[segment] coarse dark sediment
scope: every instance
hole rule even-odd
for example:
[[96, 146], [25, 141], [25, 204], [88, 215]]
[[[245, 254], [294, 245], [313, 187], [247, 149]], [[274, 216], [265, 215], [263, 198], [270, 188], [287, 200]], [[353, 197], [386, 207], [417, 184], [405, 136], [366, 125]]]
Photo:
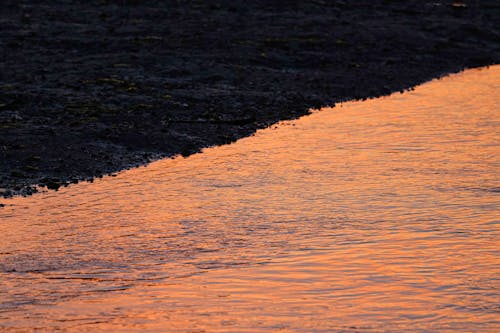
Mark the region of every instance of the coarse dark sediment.
[[409, 88], [432, 78], [471, 67], [500, 63], [500, 3], [495, 1], [295, 1], [16, 1], [2, 1], [0, 51], [0, 192], [4, 196], [32, 194], [37, 183], [52, 188], [139, 165], [163, 156], [188, 155], [208, 146], [229, 143], [282, 119], [292, 119], [308, 113], [308, 109], [331, 105], [338, 101], [374, 97]]

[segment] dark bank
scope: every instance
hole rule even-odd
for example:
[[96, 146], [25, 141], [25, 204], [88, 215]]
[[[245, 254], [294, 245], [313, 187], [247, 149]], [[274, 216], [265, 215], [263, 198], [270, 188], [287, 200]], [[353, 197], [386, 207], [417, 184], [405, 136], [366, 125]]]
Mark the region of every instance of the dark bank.
[[495, 1], [238, 1], [131, 1], [4, 1], [0, 13], [1, 30], [0, 53], [0, 192], [3, 196], [26, 195], [37, 191], [32, 185], [41, 184], [51, 189], [146, 163], [164, 156], [189, 155], [204, 147], [229, 143], [282, 119], [292, 119], [308, 113], [310, 108], [331, 105], [339, 101], [374, 97], [409, 88], [427, 80], [466, 68], [494, 64], [500, 62], [500, 4]]

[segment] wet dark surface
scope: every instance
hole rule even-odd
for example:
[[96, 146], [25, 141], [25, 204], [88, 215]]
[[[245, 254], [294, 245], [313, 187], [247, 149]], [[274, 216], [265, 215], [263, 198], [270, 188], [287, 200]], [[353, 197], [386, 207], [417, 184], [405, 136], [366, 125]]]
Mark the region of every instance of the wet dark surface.
[[434, 77], [465, 68], [498, 63], [500, 59], [500, 39], [499, 35], [500, 7], [496, 1], [453, 2], [447, 1], [311, 1], [306, 3], [286, 1], [191, 1], [187, 3], [172, 1], [83, 1], [79, 2], [29, 1], [3, 1], [0, 13], [0, 192], [5, 196], [30, 193], [32, 184], [41, 183], [54, 190], [61, 185], [141, 164], [158, 157], [178, 154], [189, 155], [203, 147], [231, 142], [279, 120], [295, 118], [308, 112], [309, 108], [330, 105], [338, 101], [380, 95], [410, 87]]

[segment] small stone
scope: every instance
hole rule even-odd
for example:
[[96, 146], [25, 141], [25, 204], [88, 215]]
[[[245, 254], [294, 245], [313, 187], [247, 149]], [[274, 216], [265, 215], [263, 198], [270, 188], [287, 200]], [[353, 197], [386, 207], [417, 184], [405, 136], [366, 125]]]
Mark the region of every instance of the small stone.
[[56, 190], [56, 191], [60, 188], [60, 184], [52, 181], [51, 181], [46, 184], [46, 185], [48, 189]]

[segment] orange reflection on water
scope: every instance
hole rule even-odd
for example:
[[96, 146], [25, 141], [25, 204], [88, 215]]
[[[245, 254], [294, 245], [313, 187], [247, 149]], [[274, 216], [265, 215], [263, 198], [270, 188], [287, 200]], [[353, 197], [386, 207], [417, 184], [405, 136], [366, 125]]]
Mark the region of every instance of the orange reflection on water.
[[0, 330], [53, 330], [193, 332], [332, 332], [499, 331], [500, 221], [500, 147], [500, 66], [472, 70], [418, 87], [415, 91], [362, 102], [352, 102], [265, 130], [229, 146], [212, 148], [186, 159], [164, 160], [108, 178], [26, 198], [14, 198], [2, 209], [0, 255]]

